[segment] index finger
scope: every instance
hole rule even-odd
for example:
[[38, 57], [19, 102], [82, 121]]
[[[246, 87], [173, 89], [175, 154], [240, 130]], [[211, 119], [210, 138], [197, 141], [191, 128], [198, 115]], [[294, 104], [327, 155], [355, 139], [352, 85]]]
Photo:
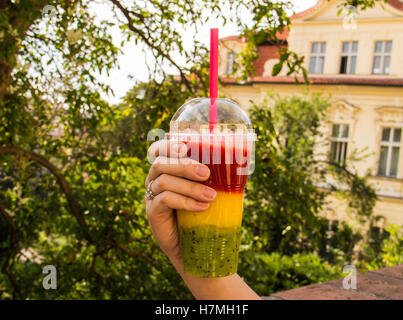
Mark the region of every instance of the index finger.
[[177, 158], [184, 158], [187, 154], [187, 145], [178, 141], [172, 141], [164, 139], [165, 140], [160, 140], [153, 143], [148, 150], [147, 157], [150, 163], [153, 163], [157, 157], [162, 156], [162, 157]]

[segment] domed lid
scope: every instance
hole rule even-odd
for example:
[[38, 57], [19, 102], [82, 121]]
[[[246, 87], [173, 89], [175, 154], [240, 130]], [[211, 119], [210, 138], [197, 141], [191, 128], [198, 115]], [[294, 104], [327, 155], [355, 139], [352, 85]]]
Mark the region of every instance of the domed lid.
[[[170, 133], [196, 133], [209, 134], [210, 132], [209, 116], [210, 106], [210, 98], [196, 98], [187, 102], [178, 109], [172, 118], [170, 125]], [[216, 100], [217, 104], [217, 122], [219, 123], [213, 125], [213, 134], [228, 133], [235, 133], [243, 134], [248, 133], [254, 135], [251, 122], [246, 112], [236, 103], [228, 99], [219, 98]]]

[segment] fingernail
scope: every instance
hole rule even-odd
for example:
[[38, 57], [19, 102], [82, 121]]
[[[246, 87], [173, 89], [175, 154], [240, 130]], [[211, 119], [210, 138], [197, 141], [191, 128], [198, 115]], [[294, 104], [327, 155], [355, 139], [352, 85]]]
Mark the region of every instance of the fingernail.
[[216, 191], [213, 189], [208, 188], [204, 188], [202, 193], [203, 193], [204, 196], [210, 199], [213, 199], [216, 195]]
[[208, 202], [197, 202], [197, 206], [201, 207], [199, 208], [203, 208], [208, 209], [206, 208], [210, 205], [209, 204]]
[[196, 174], [200, 176], [201, 177], [206, 177], [209, 173], [209, 169], [203, 166], [197, 166], [195, 169]]

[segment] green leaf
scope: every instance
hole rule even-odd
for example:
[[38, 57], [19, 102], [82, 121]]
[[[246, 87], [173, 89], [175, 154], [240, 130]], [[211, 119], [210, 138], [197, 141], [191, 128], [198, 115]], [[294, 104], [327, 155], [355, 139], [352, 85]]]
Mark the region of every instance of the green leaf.
[[283, 63], [285, 62], [281, 61], [277, 63], [273, 66], [272, 72], [272, 76], [276, 76], [281, 72], [283, 65]]

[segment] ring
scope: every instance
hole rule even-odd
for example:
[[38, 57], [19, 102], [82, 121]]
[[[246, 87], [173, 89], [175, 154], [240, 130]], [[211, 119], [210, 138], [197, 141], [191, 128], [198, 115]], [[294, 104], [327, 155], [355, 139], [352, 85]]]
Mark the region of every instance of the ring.
[[153, 179], [148, 185], [146, 189], [146, 191], [145, 195], [146, 199], [151, 200], [156, 196], [152, 191], [151, 188], [152, 184], [154, 181]]

